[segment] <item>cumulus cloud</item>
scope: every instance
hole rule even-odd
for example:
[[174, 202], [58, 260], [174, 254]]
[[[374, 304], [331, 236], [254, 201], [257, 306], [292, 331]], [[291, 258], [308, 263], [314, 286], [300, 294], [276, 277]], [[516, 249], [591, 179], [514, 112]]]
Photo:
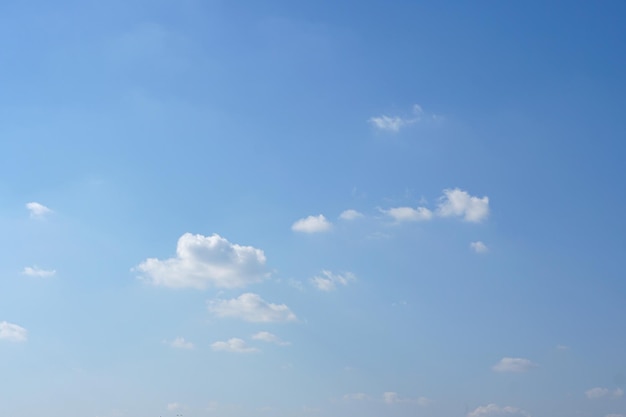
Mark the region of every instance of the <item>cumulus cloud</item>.
[[292, 226], [292, 230], [294, 231], [306, 233], [316, 233], [329, 231], [332, 227], [332, 224], [326, 219], [324, 215], [321, 214], [317, 216], [309, 216], [305, 218], [297, 220]]
[[273, 334], [264, 330], [253, 335], [252, 338], [254, 340], [258, 340], [263, 341], [268, 343], [272, 343], [277, 345], [284, 346], [290, 345], [290, 343], [282, 340], [280, 338]]
[[256, 348], [247, 346], [244, 340], [237, 338], [232, 338], [225, 342], [223, 341], [218, 341], [211, 344], [211, 348], [215, 351], [223, 351], [237, 353], [251, 353], [260, 351]]
[[32, 267], [25, 267], [22, 272], [23, 275], [27, 275], [28, 276], [45, 278], [54, 276], [57, 272], [54, 270], [47, 270], [34, 266]]
[[47, 207], [46, 206], [36, 202], [30, 202], [25, 205], [30, 214], [31, 219], [32, 218], [42, 218], [51, 213], [52, 213], [52, 210]]
[[226, 300], [219, 299], [209, 302], [209, 311], [219, 317], [228, 318], [236, 318], [251, 322], [281, 322], [296, 321], [298, 317], [284, 304], [275, 304], [269, 303], [261, 298], [258, 294], [250, 293], [245, 293], [234, 299]]
[[424, 207], [419, 207], [415, 208], [409, 207], [398, 207], [385, 210], [380, 210], [384, 213], [392, 218], [397, 222], [418, 221], [426, 221], [432, 219], [433, 215], [432, 211]]
[[169, 411], [173, 411], [177, 410], [181, 408], [181, 406], [179, 403], [173, 402], [175, 403], [168, 403], [167, 406], [167, 410]]
[[265, 268], [266, 258], [262, 250], [249, 246], [243, 246], [232, 243], [217, 234], [206, 236], [198, 234], [185, 233], [178, 240], [176, 252], [176, 257], [163, 260], [150, 257], [133, 269], [142, 273], [145, 280], [155, 285], [177, 288], [189, 288], [204, 289], [210, 286], [221, 288], [240, 288], [263, 280], [268, 275]]
[[470, 248], [475, 252], [479, 254], [483, 254], [488, 252], [489, 250], [487, 246], [481, 241], [470, 242]]
[[437, 214], [442, 217], [462, 217], [465, 221], [472, 222], [480, 222], [487, 218], [489, 214], [489, 198], [486, 196], [481, 198], [471, 195], [465, 191], [456, 188], [454, 189], [444, 189], [442, 198], [440, 196], [440, 203], [437, 210]]
[[514, 358], [504, 357], [496, 364], [491, 368], [497, 372], [517, 372], [515, 373], [525, 372], [537, 367], [537, 365], [528, 359], [522, 358]]
[[0, 340], [3, 340], [11, 342], [23, 342], [27, 340], [28, 333], [26, 329], [18, 325], [2, 321], [0, 324]]
[[622, 389], [618, 388], [611, 390], [607, 388], [597, 387], [586, 391], [585, 394], [589, 399], [597, 399], [605, 397], [612, 398], [621, 398], [624, 394]]
[[412, 109], [412, 114], [410, 117], [406, 117], [382, 115], [370, 118], [369, 123], [379, 130], [387, 131], [395, 133], [407, 126], [418, 122], [421, 120], [423, 113], [421, 106], [415, 104]]
[[364, 215], [356, 210], [352, 209], [349, 209], [344, 211], [340, 214], [340, 218], [344, 220], [353, 220], [364, 217]]
[[349, 272], [342, 274], [336, 274], [331, 272], [327, 270], [323, 270], [320, 275], [314, 277], [310, 280], [316, 288], [322, 291], [331, 291], [336, 289], [337, 285], [346, 286], [352, 281], [356, 281], [356, 277], [353, 273]]
[[182, 337], [178, 337], [171, 341], [166, 341], [166, 343], [170, 346], [174, 348], [181, 349], [191, 350], [195, 348], [195, 346], [193, 343], [186, 340]]
[[489, 405], [480, 406], [471, 412], [467, 414], [467, 417], [481, 417], [485, 416], [502, 417], [518, 416], [521, 417], [530, 417], [529, 413], [521, 409], [515, 407], [507, 406], [501, 407], [495, 404], [487, 404]]

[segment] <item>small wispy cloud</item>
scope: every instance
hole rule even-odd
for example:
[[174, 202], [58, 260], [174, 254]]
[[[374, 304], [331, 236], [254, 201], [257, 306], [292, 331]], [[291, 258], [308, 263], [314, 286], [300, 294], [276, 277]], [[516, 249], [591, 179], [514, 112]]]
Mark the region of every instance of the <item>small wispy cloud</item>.
[[323, 270], [320, 275], [313, 277], [311, 281], [316, 288], [322, 291], [333, 291], [339, 285], [343, 286], [347, 286], [351, 282], [356, 281], [356, 277], [353, 273], [349, 272], [342, 274], [338, 274], [327, 270]]
[[2, 321], [0, 324], [0, 340], [4, 340], [10, 342], [23, 342], [27, 341], [28, 333], [26, 329], [16, 324], [10, 323], [6, 321]]
[[489, 248], [481, 241], [470, 242], [470, 248], [476, 253], [480, 254], [484, 254], [488, 252]]
[[356, 210], [352, 209], [349, 209], [342, 212], [339, 217], [343, 220], [353, 220], [364, 217], [364, 215]]
[[36, 266], [31, 266], [33, 267], [25, 267], [22, 272], [23, 275], [27, 275], [28, 276], [45, 278], [54, 276], [57, 272], [54, 270], [48, 270], [40, 268]]
[[331, 230], [332, 224], [328, 221], [324, 215], [321, 214], [317, 216], [309, 216], [305, 218], [297, 220], [292, 226], [291, 229], [294, 231], [306, 233], [314, 233], [325, 232]]
[[298, 317], [284, 304], [278, 304], [270, 303], [262, 299], [258, 294], [250, 293], [243, 293], [239, 297], [228, 300], [218, 299], [209, 302], [209, 311], [218, 317], [227, 318], [236, 318], [251, 322], [283, 322], [296, 321]]
[[168, 403], [166, 408], [167, 408], [168, 411], [175, 411], [180, 409], [181, 407], [181, 405], [179, 403], [175, 402], [171, 403]]
[[497, 372], [510, 372], [517, 373], [526, 372], [532, 369], [537, 368], [537, 365], [528, 359], [524, 358], [516, 358], [504, 357], [496, 364], [491, 368]]
[[30, 214], [30, 217], [40, 219], [53, 212], [52, 210], [44, 205], [37, 202], [30, 202], [25, 205]]
[[393, 392], [389, 391], [390, 392], [384, 392], [382, 397], [384, 402], [389, 405], [403, 403], [412, 403], [417, 404], [423, 407], [430, 405], [433, 402], [429, 398], [421, 396], [422, 397], [415, 398], [401, 397], [397, 392]]
[[252, 347], [247, 346], [244, 340], [237, 338], [232, 338], [227, 341], [218, 341], [211, 344], [211, 348], [215, 351], [223, 351], [237, 353], [251, 353], [258, 352], [259, 349]]
[[427, 221], [432, 219], [433, 215], [432, 211], [427, 208], [423, 207], [411, 208], [413, 207], [396, 207], [385, 210], [380, 208], [381, 212], [394, 219], [397, 223], [406, 222], [423, 221]]
[[369, 397], [364, 393], [359, 393], [352, 393], [346, 394], [342, 397], [344, 401], [363, 401], [369, 399]]
[[165, 341], [166, 344], [174, 348], [181, 349], [191, 350], [195, 348], [195, 344], [191, 342], [182, 337], [178, 337], [171, 341]]
[[290, 342], [287, 342], [282, 340], [277, 336], [269, 332], [265, 331], [261, 331], [251, 336], [253, 340], [259, 340], [268, 343], [272, 343], [281, 346], [286, 346], [290, 345]]
[[399, 116], [379, 115], [381, 116], [372, 117], [368, 120], [370, 124], [379, 130], [391, 132], [395, 133], [407, 126], [417, 123], [422, 120], [424, 113], [422, 107], [416, 104], [414, 104], [412, 110], [411, 115], [406, 117]]
[[467, 417], [484, 417], [488, 416], [499, 417], [509, 416], [530, 417], [529, 413], [521, 409], [515, 407], [509, 406], [504, 406], [502, 407], [492, 403], [487, 405], [477, 407], [476, 409], [471, 412], [467, 414]]
[[606, 388], [600, 387], [596, 387], [586, 391], [585, 394], [588, 399], [597, 399], [606, 397], [609, 398], [620, 398], [625, 394], [621, 388], [617, 388], [613, 390]]

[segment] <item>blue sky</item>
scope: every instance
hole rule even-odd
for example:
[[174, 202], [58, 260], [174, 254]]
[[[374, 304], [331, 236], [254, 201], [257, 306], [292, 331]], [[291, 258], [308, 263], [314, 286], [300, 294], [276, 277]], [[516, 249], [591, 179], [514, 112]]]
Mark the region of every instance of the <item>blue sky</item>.
[[0, 7], [0, 340], [0, 415], [90, 417], [167, 416], [273, 417], [408, 416], [453, 417], [626, 417], [626, 285], [623, 266], [626, 237], [624, 172], [626, 120], [625, 4], [617, 1], [494, 2], [350, 1], [174, 1], [44, 2], [4, 2]]

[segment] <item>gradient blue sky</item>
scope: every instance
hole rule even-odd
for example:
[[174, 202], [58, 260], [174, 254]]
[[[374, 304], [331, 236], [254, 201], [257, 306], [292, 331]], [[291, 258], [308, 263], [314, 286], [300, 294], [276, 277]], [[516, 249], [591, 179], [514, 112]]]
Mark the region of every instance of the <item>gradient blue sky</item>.
[[118, 417], [187, 416], [252, 417], [456, 417], [626, 417], [626, 285], [623, 262], [626, 245], [624, 166], [626, 123], [626, 4], [621, 1], [488, 2], [362, 1], [38, 1], [2, 2], [0, 16], [0, 416]]

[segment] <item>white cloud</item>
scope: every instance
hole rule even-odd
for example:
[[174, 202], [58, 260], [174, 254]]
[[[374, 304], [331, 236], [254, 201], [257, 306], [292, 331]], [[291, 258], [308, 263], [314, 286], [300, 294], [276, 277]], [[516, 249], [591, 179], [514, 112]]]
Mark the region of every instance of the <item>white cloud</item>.
[[191, 350], [195, 348], [195, 346], [193, 343], [186, 340], [182, 337], [178, 337], [173, 340], [168, 342], [167, 340], [166, 343], [170, 346], [174, 348], [181, 349]]
[[585, 395], [590, 399], [597, 399], [605, 397], [618, 398], [622, 397], [624, 394], [622, 389], [618, 388], [611, 390], [607, 388], [598, 387], [586, 390]]
[[556, 349], [560, 351], [565, 351], [570, 349], [569, 346], [563, 345], [558, 345], [557, 344]]
[[426, 221], [432, 219], [433, 215], [432, 211], [424, 207], [417, 207], [416, 209], [409, 207], [398, 207], [385, 210], [380, 210], [384, 213], [393, 218], [396, 222], [415, 221]]
[[42, 269], [36, 266], [32, 266], [34, 267], [25, 267], [22, 272], [23, 275], [27, 275], [28, 276], [45, 278], [54, 276], [57, 272], [54, 270], [48, 270]]
[[305, 218], [297, 220], [292, 226], [293, 231], [308, 233], [315, 233], [328, 231], [332, 228], [332, 224], [326, 219], [324, 215], [321, 214], [317, 216], [309, 216]]
[[273, 334], [264, 330], [253, 335], [252, 338], [254, 340], [260, 340], [268, 343], [272, 343], [277, 345], [284, 346], [290, 345], [290, 343], [282, 340], [280, 338]]
[[18, 325], [2, 321], [0, 324], [0, 340], [5, 340], [11, 342], [23, 342], [27, 340], [27, 335], [28, 333], [26, 329]]
[[284, 304], [275, 304], [269, 303], [262, 299], [258, 294], [250, 293], [245, 293], [234, 299], [226, 300], [214, 300], [209, 303], [209, 310], [218, 317], [237, 318], [250, 322], [279, 322], [296, 321], [298, 317]]
[[237, 338], [232, 338], [227, 341], [219, 341], [211, 344], [211, 348], [216, 351], [223, 351], [237, 353], [251, 353], [260, 351], [256, 348], [247, 346], [244, 340]]
[[181, 406], [179, 403], [173, 402], [175, 403], [168, 403], [167, 406], [167, 410], [169, 411], [173, 411], [177, 410], [181, 408]]
[[344, 211], [340, 214], [340, 218], [344, 220], [353, 220], [364, 217], [365, 216], [361, 213], [353, 209], [349, 209]]
[[383, 401], [388, 404], [407, 403], [414, 403], [424, 407], [432, 403], [430, 399], [426, 397], [418, 397], [417, 399], [411, 398], [405, 398], [401, 397], [395, 392], [383, 392]]
[[470, 195], [465, 191], [456, 188], [454, 189], [444, 189], [442, 198], [440, 196], [440, 203], [437, 210], [437, 215], [444, 217], [453, 217], [451, 216], [462, 217], [465, 221], [472, 222], [480, 222], [488, 217], [489, 213], [489, 199], [487, 196], [480, 198]]
[[600, 398], [606, 396], [611, 392], [608, 388], [604, 388], [596, 387], [597, 388], [593, 388], [586, 391], [585, 394], [589, 399], [595, 399]]
[[35, 202], [30, 202], [25, 205], [30, 214], [31, 219], [32, 218], [42, 218], [46, 216], [48, 214], [52, 213], [52, 210], [45, 206], [39, 203]]
[[497, 372], [525, 372], [537, 367], [537, 365], [528, 359], [522, 358], [512, 358], [506, 357], [501, 359], [498, 363], [493, 366], [492, 369]]
[[352, 273], [348, 272], [344, 274], [336, 274], [331, 272], [327, 270], [323, 270], [321, 274], [312, 278], [311, 281], [316, 287], [318, 289], [322, 291], [331, 291], [335, 289], [337, 285], [347, 286], [351, 282], [356, 280], [356, 276]]
[[470, 242], [470, 248], [475, 252], [480, 254], [487, 253], [490, 249], [481, 241]]
[[423, 113], [421, 106], [415, 104], [412, 109], [413, 114], [412, 117], [406, 117], [382, 115], [380, 116], [370, 118], [369, 121], [376, 129], [397, 133], [402, 128], [420, 121]]
[[476, 417], [491, 416], [496, 417], [513, 416], [530, 417], [529, 413], [521, 409], [509, 406], [501, 407], [495, 404], [489, 404], [484, 406], [480, 406], [471, 412], [467, 414], [467, 417]]
[[343, 398], [344, 401], [362, 401], [368, 399], [367, 395], [363, 393], [350, 393], [344, 395]]
[[176, 252], [176, 257], [163, 260], [150, 257], [133, 269], [144, 274], [144, 279], [155, 285], [177, 288], [189, 288], [204, 289], [211, 285], [220, 288], [237, 288], [261, 281], [268, 275], [265, 269], [266, 258], [262, 250], [249, 246], [243, 246], [231, 243], [226, 239], [216, 234], [207, 237], [199, 234], [184, 233], [178, 240]]

